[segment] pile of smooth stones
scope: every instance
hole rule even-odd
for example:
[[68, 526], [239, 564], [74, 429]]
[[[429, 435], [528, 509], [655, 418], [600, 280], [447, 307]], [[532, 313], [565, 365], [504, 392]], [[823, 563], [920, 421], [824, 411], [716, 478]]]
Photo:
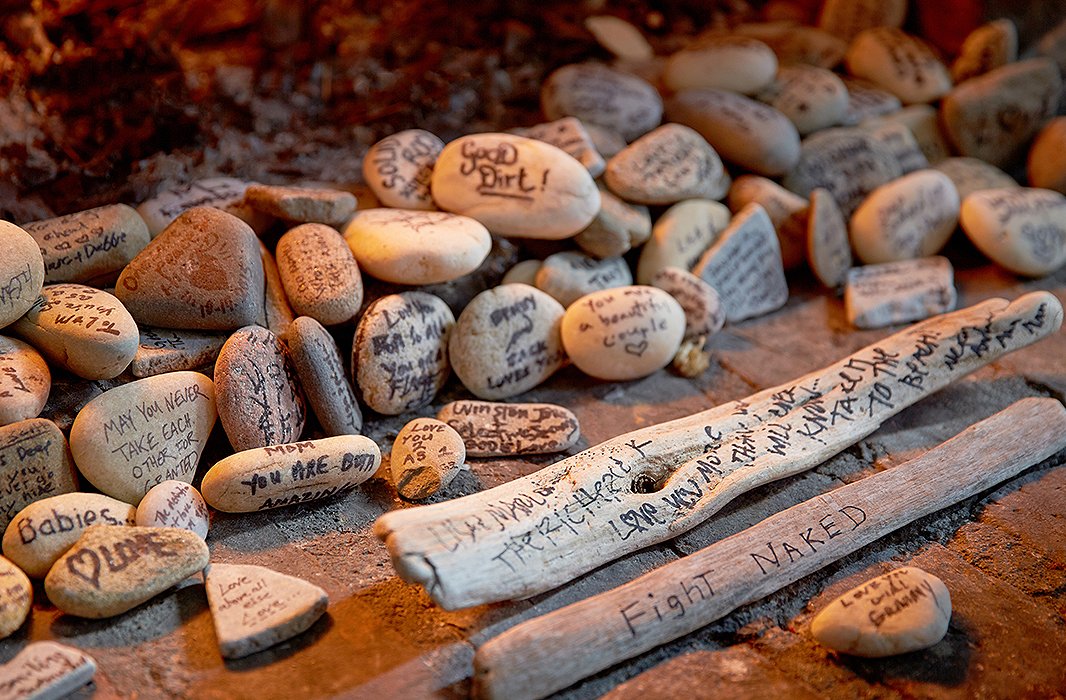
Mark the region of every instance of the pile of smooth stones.
[[[1066, 263], [1066, 123], [1060, 69], [1066, 67], [1066, 23], [1019, 59], [1015, 26], [1001, 19], [975, 30], [950, 66], [922, 39], [902, 32], [906, 1], [827, 1], [816, 28], [773, 20], [706, 31], [668, 56], [657, 56], [637, 28], [615, 17], [592, 17], [586, 26], [617, 60], [564, 65], [541, 88], [545, 123], [501, 133], [475, 133], [446, 143], [427, 130], [402, 130], [373, 145], [365, 155], [362, 200], [342, 188], [264, 185], [218, 176], [159, 193], [135, 207], [117, 204], [19, 225], [0, 221], [0, 459], [3, 471], [0, 635], [20, 629], [30, 612], [35, 578], [61, 612], [93, 619], [119, 615], [201, 572], [223, 657], [248, 655], [307, 630], [327, 608], [326, 592], [304, 580], [254, 565], [211, 563], [206, 541], [212, 510], [240, 514], [347, 494], [375, 474], [389, 478], [400, 498], [416, 502], [439, 494], [474, 457], [566, 452], [581, 436], [577, 418], [563, 405], [504, 402], [537, 387], [567, 363], [602, 381], [635, 380], [665, 369], [694, 377], [709, 367], [715, 334], [724, 326], [774, 312], [789, 299], [786, 273], [806, 265], [830, 295], [843, 290], [847, 319], [858, 328], [881, 328], [955, 311], [952, 262], [937, 254], [959, 228], [990, 261], [1022, 277], [1048, 276]], [[880, 655], [924, 648], [945, 635], [951, 602], [943, 582], [917, 569], [898, 569], [847, 594], [815, 620], [814, 637], [849, 654]], [[987, 307], [927, 321], [926, 352], [906, 355], [931, 378], [894, 411], [947, 382], [938, 375], [969, 361], [966, 343], [951, 356], [946, 340], [1002, 312], [998, 352], [1008, 352], [1024, 328], [1035, 340], [1058, 328], [1062, 309], [1046, 294], [1028, 307]], [[577, 564], [555, 578], [466, 594], [450, 589], [445, 561], [424, 581], [399, 532], [451, 507], [452, 523], [466, 499], [386, 515], [377, 527], [404, 578], [423, 581], [441, 604], [457, 606], [531, 593], [581, 573]], [[18, 696], [55, 696], [91, 680], [96, 663], [78, 649], [36, 641], [0, 670], [0, 684]], [[729, 441], [737, 426], [717, 418], [689, 441], [625, 465], [663, 489], [682, 483], [667, 470]], [[471, 396], [404, 425], [383, 468], [381, 447], [363, 434], [363, 410], [386, 416], [425, 413], [453, 372]], [[39, 417], [49, 398], [52, 372], [115, 382], [81, 407], [71, 425]], [[498, 263], [502, 238], [554, 253], [516, 263], [491, 286], [449, 306], [439, 293]], [[627, 522], [654, 542], [689, 528], [706, 501], [681, 489], [676, 512], [639, 508]], [[198, 463], [218, 417], [233, 451], [196, 480]], [[744, 488], [827, 458], [826, 449], [749, 477]], [[485, 566], [520, 568], [521, 551], [510, 543]], [[999, 169], [1019, 162], [1028, 151], [1028, 187]], [[883, 387], [858, 373], [871, 392], [867, 433], [878, 425], [874, 400]], [[870, 623], [876, 616], [858, 604], [871, 599], [895, 626]], [[364, 275], [382, 288], [399, 291], [365, 299]], [[552, 510], [578, 522], [569, 504]], [[715, 468], [713, 479], [740, 478]], [[533, 483], [548, 500], [545, 477]]]

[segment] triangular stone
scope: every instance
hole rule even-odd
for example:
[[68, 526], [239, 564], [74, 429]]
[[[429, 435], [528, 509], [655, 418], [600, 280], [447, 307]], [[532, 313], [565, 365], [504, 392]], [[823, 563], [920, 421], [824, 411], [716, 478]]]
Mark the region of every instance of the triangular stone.
[[262, 315], [264, 276], [258, 240], [250, 227], [235, 216], [211, 207], [196, 207], [183, 213], [129, 263], [118, 279], [115, 293], [139, 324], [169, 328], [213, 330], [231, 330], [254, 323]]
[[208, 571], [206, 581], [208, 600], [222, 656], [228, 658], [240, 658], [287, 640], [311, 627], [326, 610], [329, 598], [323, 589], [299, 578], [283, 574], [261, 566], [232, 564], [213, 564]]
[[778, 239], [774, 227], [765, 211], [760, 205], [753, 203], [748, 205], [735, 216], [727, 228], [694, 268], [694, 273], [713, 286], [719, 294], [729, 322], [735, 322], [761, 315], [780, 308], [788, 299], [788, 288], [784, 273]]
[[0, 666], [0, 686], [4, 698], [31, 698], [35, 700], [51, 700], [66, 697], [92, 680], [97, 668], [94, 659], [75, 648], [50, 641], [38, 641], [28, 645], [9, 662]]

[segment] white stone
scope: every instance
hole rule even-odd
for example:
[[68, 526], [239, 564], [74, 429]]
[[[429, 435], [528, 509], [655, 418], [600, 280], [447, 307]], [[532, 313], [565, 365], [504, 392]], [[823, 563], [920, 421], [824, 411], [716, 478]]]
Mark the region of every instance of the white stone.
[[580, 120], [575, 117], [564, 117], [554, 121], [536, 125], [532, 127], [511, 129], [509, 133], [544, 142], [562, 150], [580, 162], [589, 172], [592, 177], [599, 177], [604, 171], [606, 163], [603, 157], [596, 149], [588, 132]]
[[645, 243], [651, 235], [652, 223], [648, 207], [630, 204], [608, 191], [601, 189], [601, 209], [591, 224], [574, 237], [574, 242], [583, 250], [594, 257], [601, 258], [618, 257]]
[[35, 700], [56, 700], [67, 697], [90, 682], [94, 677], [97, 666], [95, 660], [78, 649], [49, 641], [34, 641], [24, 648], [9, 662], [0, 667], [0, 687], [5, 692], [4, 698]]
[[[643, 79], [598, 63], [591, 62], [563, 66], [548, 76], [541, 89], [541, 108], [550, 121], [573, 115], [586, 124], [593, 124], [615, 131], [629, 142], [658, 126], [662, 118], [663, 104], [657, 90]], [[601, 150], [605, 157], [609, 155]]]
[[757, 204], [750, 204], [735, 216], [729, 225], [696, 265], [693, 272], [716, 289], [723, 303], [728, 321], [735, 322], [761, 315], [780, 308], [788, 300], [788, 289], [782, 265], [778, 240], [772, 224], [764, 209]]
[[876, 27], [901, 27], [905, 18], [908, 4], [906, 0], [826, 0], [822, 7], [818, 20], [819, 27], [849, 42], [864, 30]]
[[634, 61], [645, 61], [651, 59], [654, 55], [653, 49], [639, 29], [622, 18], [610, 15], [594, 15], [586, 18], [584, 22], [585, 27], [596, 39], [601, 46], [619, 58]]
[[0, 328], [6, 327], [24, 315], [37, 300], [44, 283], [46, 271], [40, 248], [37, 243], [29, 233], [12, 223], [0, 220]]
[[561, 325], [563, 343], [570, 358], [579, 369], [589, 375], [601, 379], [619, 381], [637, 379], [653, 373], [669, 364], [681, 343], [685, 330], [685, 316], [680, 304], [668, 293], [658, 288], [642, 286], [629, 286], [592, 293], [580, 299], [568, 308]]
[[438, 157], [432, 177], [432, 190], [435, 201], [441, 209], [476, 219], [496, 235], [538, 238], [555, 240], [573, 236], [589, 224], [600, 208], [600, 196], [592, 176], [577, 160], [558, 148], [544, 142], [504, 133], [484, 133], [461, 137], [448, 144]]
[[769, 46], [759, 40], [737, 35], [716, 35], [711, 36], [673, 54], [667, 62], [663, 76], [664, 84], [673, 91], [697, 89], [720, 89], [745, 94], [754, 94], [768, 85], [773, 79], [778, 67], [777, 58]]
[[831, 288], [836, 288], [844, 283], [847, 273], [852, 265], [851, 249], [847, 224], [831, 194], [825, 189], [817, 188], [811, 193], [809, 213], [807, 221], [807, 258], [810, 268], [822, 284]]
[[432, 133], [421, 129], [408, 129], [393, 134], [372, 145], [364, 157], [362, 168], [364, 180], [382, 205], [395, 208], [418, 210], [432, 210], [436, 208], [432, 198], [430, 187], [433, 165], [438, 155], [444, 146], [444, 142]]
[[920, 170], [901, 177], [874, 190], [853, 213], [849, 225], [851, 242], [858, 258], [867, 264], [889, 262], [930, 256], [943, 249], [958, 223], [960, 200], [951, 179], [938, 170]]
[[811, 634], [818, 642], [835, 650], [857, 656], [878, 658], [927, 648], [942, 640], [948, 629], [952, 611], [950, 595], [941, 579], [914, 567], [903, 567], [877, 577], [847, 592], [827, 605], [811, 622]]
[[850, 74], [870, 81], [897, 96], [904, 104], [927, 103], [940, 98], [951, 90], [952, 82], [947, 68], [940, 60], [929, 45], [919, 38], [892, 27], [879, 27], [862, 31], [852, 41], [845, 58], [846, 65]]
[[756, 203], [763, 207], [770, 219], [778, 236], [781, 252], [782, 262], [786, 270], [793, 269], [802, 265], [806, 257], [806, 224], [808, 201], [767, 178], [755, 175], [742, 175], [735, 180], [728, 194], [729, 209], [735, 214], [751, 203]]
[[961, 224], [964, 231], [977, 248], [996, 263], [1017, 274], [1038, 277], [1050, 274], [1066, 263], [1066, 196], [1057, 192], [1043, 189], [1014, 187], [1002, 189], [981, 190], [969, 195], [962, 203]]
[[725, 322], [725, 310], [717, 291], [705, 281], [684, 269], [673, 267], [667, 267], [657, 272], [652, 281], [653, 285], [670, 293], [681, 306], [685, 315], [685, 329], [684, 340], [707, 339], [721, 329]]
[[604, 178], [611, 191], [628, 201], [644, 204], [672, 204], [685, 199], [697, 198], [718, 199], [724, 195], [729, 183], [729, 178], [718, 155], [702, 136], [689, 127], [671, 123], [662, 126], [636, 140], [608, 162]]
[[944, 160], [932, 166], [937, 170], [941, 171], [951, 179], [957, 190], [961, 201], [966, 199], [970, 194], [979, 190], [1017, 187], [1018, 183], [1009, 175], [995, 166], [977, 158], [967, 157], [952, 157]]
[[486, 258], [491, 247], [491, 238], [484, 225], [472, 218], [444, 212], [378, 208], [358, 212], [345, 227], [344, 236], [361, 270], [374, 277], [389, 282], [412, 285], [432, 284], [454, 280], [475, 270]]
[[594, 291], [631, 285], [633, 281], [632, 275], [626, 262], [621, 258], [610, 258], [599, 260], [577, 252], [565, 251], [548, 256], [543, 262], [535, 277], [535, 286], [558, 301], [563, 307], [567, 307], [579, 298]]
[[1003, 18], [994, 20], [975, 29], [965, 39], [951, 68], [951, 74], [955, 83], [960, 83], [1017, 60], [1018, 48], [1018, 37], [1016, 25], [1010, 19]]
[[408, 422], [399, 432], [393, 444], [389, 465], [390, 478], [399, 495], [406, 500], [419, 500], [427, 498], [446, 488], [460, 471], [466, 459], [466, 451], [463, 439], [449, 424], [434, 418], [421, 417]]
[[501, 284], [508, 284], [519, 283], [534, 286], [536, 275], [542, 264], [542, 260], [531, 259], [519, 262], [512, 267], [506, 272], [501, 280]]
[[823, 68], [801, 64], [780, 66], [776, 78], [758, 97], [779, 111], [791, 120], [801, 136], [839, 124], [844, 117], [848, 107], [848, 92], [842, 80], [833, 72]]
[[955, 309], [957, 297], [953, 279], [953, 268], [946, 258], [936, 256], [850, 268], [848, 273], [844, 299], [846, 315], [851, 324], [859, 328], [869, 329], [922, 320]]
[[138, 205], [136, 209], [145, 222], [152, 237], [157, 236], [183, 212], [193, 207], [208, 206], [223, 210], [243, 220], [258, 233], [264, 232], [273, 219], [266, 215], [253, 209], [244, 202], [245, 192], [251, 183], [230, 177], [216, 177], [195, 181], [186, 185], [163, 191]]
[[209, 530], [210, 522], [207, 505], [200, 493], [190, 484], [181, 481], [167, 480], [151, 488], [143, 497], [137, 507], [135, 522], [138, 526], [173, 527], [188, 530], [206, 539]]
[[929, 167], [929, 162], [913, 134], [905, 124], [890, 122], [868, 126], [860, 125], [860, 127], [868, 131], [873, 139], [879, 143], [896, 158], [900, 165], [901, 173], [906, 174]]
[[450, 425], [463, 439], [468, 457], [509, 456], [561, 452], [575, 445], [580, 437], [580, 428], [577, 417], [565, 407], [542, 403], [502, 403], [467, 400], [459, 400], [444, 405], [437, 414], [437, 419]]
[[729, 223], [731, 216], [729, 210], [718, 202], [697, 199], [681, 202], [673, 206], [661, 215], [653, 227], [651, 236], [641, 251], [636, 274], [637, 283], [643, 285], [650, 284], [656, 273], [666, 267], [672, 266], [691, 270], [702, 255], [716, 240]]

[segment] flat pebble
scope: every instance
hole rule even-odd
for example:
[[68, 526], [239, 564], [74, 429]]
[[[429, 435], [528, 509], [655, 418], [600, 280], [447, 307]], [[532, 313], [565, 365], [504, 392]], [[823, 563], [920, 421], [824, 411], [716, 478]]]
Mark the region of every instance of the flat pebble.
[[123, 269], [116, 284], [115, 293], [139, 323], [158, 327], [209, 330], [231, 330], [256, 322], [263, 310], [264, 274], [258, 240], [247, 224], [226, 212], [208, 207], [197, 207], [182, 213]]
[[399, 432], [393, 444], [390, 460], [390, 478], [398, 494], [406, 500], [421, 500], [431, 496], [448, 486], [462, 468], [466, 458], [466, 451], [463, 439], [450, 425], [437, 419], [423, 417], [407, 422]]
[[51, 375], [47, 364], [42, 356], [31, 346], [19, 340], [0, 335], [0, 426], [6, 425], [38, 416], [46, 404], [51, 386]]
[[[873, 128], [889, 124], [897, 124], [905, 126], [910, 132], [927, 163], [935, 164], [950, 157], [950, 147], [941, 128], [937, 108], [922, 103], [905, 107], [897, 111], [869, 118], [858, 124], [864, 128]], [[902, 163], [905, 169], [908, 164]]]
[[611, 15], [596, 15], [587, 17], [584, 22], [584, 26], [596, 39], [601, 46], [619, 58], [634, 61], [645, 61], [651, 59], [654, 55], [653, 49], [639, 29], [632, 24], [619, 17]]
[[936, 163], [933, 167], [947, 175], [952, 181], [955, 186], [961, 201], [977, 190], [1017, 187], [1018, 183], [1009, 175], [995, 166], [976, 158], [966, 157], [952, 157]]
[[935, 170], [920, 170], [899, 178], [874, 190], [854, 212], [850, 221], [850, 240], [857, 256], [865, 263], [879, 263], [925, 257], [935, 254], [945, 245], [958, 224], [960, 201], [952, 181], [942, 172]]
[[590, 376], [605, 380], [622, 381], [645, 377], [668, 365], [680, 346], [685, 330], [685, 311], [670, 294], [658, 288], [645, 286], [630, 286], [596, 292], [581, 298], [567, 309], [561, 324], [562, 341], [566, 351], [576, 367]]
[[661, 126], [636, 140], [608, 162], [605, 174], [605, 180], [610, 190], [626, 201], [644, 204], [672, 204], [685, 199], [697, 198], [718, 199], [724, 195], [729, 185], [729, 178], [717, 153], [699, 133], [684, 125], [671, 123]]
[[205, 542], [196, 533], [176, 528], [138, 527], [118, 526], [114, 527], [94, 526], [87, 529], [73, 546], [52, 567], [45, 579], [45, 590], [50, 601], [64, 613], [86, 618], [99, 619], [119, 615], [149, 600], [207, 566], [210, 553]]
[[501, 280], [501, 284], [510, 284], [515, 283], [526, 284], [530, 286], [534, 285], [536, 275], [542, 264], [541, 260], [532, 259], [521, 261], [510, 268]]
[[671, 120], [688, 126], [699, 132], [722, 158], [759, 174], [771, 177], [782, 175], [794, 167], [800, 155], [800, 138], [796, 128], [786, 116], [774, 108], [733, 92], [704, 89], [679, 92], [667, 102], [667, 114]]
[[905, 124], [893, 122], [884, 122], [879, 124], [871, 125], [864, 124], [859, 126], [868, 132], [874, 140], [881, 145], [896, 158], [900, 165], [901, 172], [905, 174], [928, 168], [929, 162], [913, 134]]
[[535, 277], [535, 286], [548, 294], [565, 307], [586, 294], [604, 289], [632, 285], [632, 275], [626, 262], [621, 258], [596, 259], [577, 252], [565, 251], [548, 256], [543, 262]]
[[364, 157], [362, 171], [364, 179], [383, 206], [410, 210], [432, 210], [436, 208], [432, 198], [430, 187], [433, 165], [445, 143], [433, 133], [420, 129], [408, 129], [393, 134], [372, 145]]
[[139, 335], [136, 323], [119, 299], [106, 292], [79, 284], [59, 284], [45, 286], [37, 300], [25, 315], [13, 324], [11, 329], [29, 343], [55, 367], [63, 368], [85, 379], [109, 379], [118, 376], [129, 366], [138, 348]]
[[825, 189], [817, 188], [811, 193], [809, 213], [807, 221], [807, 257], [810, 268], [821, 283], [829, 288], [836, 288], [844, 283], [848, 271], [852, 265], [851, 249], [847, 224], [832, 195]]
[[323, 224], [309, 223], [291, 229], [279, 238], [276, 250], [276, 257], [280, 278], [290, 305], [296, 314], [314, 318], [324, 325], [334, 325], [350, 321], [357, 313], [362, 303], [363, 285], [358, 265], [343, 237], [334, 229]]
[[752, 203], [737, 214], [716, 242], [703, 256], [692, 271], [714, 288], [720, 296], [728, 321], [736, 322], [768, 313], [781, 307], [788, 300], [788, 287], [784, 276], [778, 240], [770, 219], [760, 205]]
[[1033, 187], [1053, 190], [1066, 194], [1066, 115], [1049, 121], [1039, 133], [1033, 142], [1028, 155], [1028, 170], [1029, 184]]
[[245, 193], [250, 183], [230, 177], [218, 177], [199, 180], [182, 186], [160, 192], [138, 205], [136, 209], [145, 222], [153, 238], [159, 235], [183, 212], [196, 207], [211, 207], [222, 210], [244, 221], [256, 232], [263, 232], [273, 220], [269, 217], [253, 209], [245, 203]]
[[811, 633], [816, 641], [834, 650], [857, 656], [875, 658], [896, 655], [927, 648], [942, 640], [949, 627], [952, 606], [949, 591], [940, 579], [916, 567], [901, 567], [863, 583], [834, 600], [819, 612], [811, 622]]
[[965, 233], [979, 250], [999, 265], [1017, 274], [1035, 277], [1047, 276], [1066, 263], [1066, 196], [1058, 192], [1044, 189], [1014, 187], [1002, 189], [981, 190], [967, 196], [962, 205], [960, 220]]
[[364, 436], [343, 435], [239, 451], [215, 463], [203, 478], [201, 493], [208, 504], [217, 510], [234, 513], [259, 511], [323, 499], [350, 492], [376, 472], [381, 462], [380, 451], [374, 441]]
[[211, 379], [197, 372], [174, 372], [137, 380], [109, 390], [89, 402], [78, 414], [70, 433], [70, 449], [79, 470], [96, 488], [113, 497], [134, 504], [138, 503], [148, 490], [162, 481], [174, 479], [191, 483], [200, 457], [216, 420], [215, 390]]
[[844, 299], [846, 315], [850, 323], [858, 328], [870, 329], [922, 320], [955, 309], [957, 299], [952, 266], [946, 258], [937, 256], [850, 268], [848, 273]]
[[38, 242], [45, 264], [45, 283], [73, 282], [101, 286], [114, 281], [118, 274], [149, 242], [151, 237], [144, 221], [134, 209], [124, 204], [118, 204], [94, 208], [59, 217], [27, 223], [22, 227]]
[[299, 379], [311, 408], [327, 436], [350, 434], [360, 434], [363, 425], [362, 416], [352, 386], [345, 375], [344, 366], [337, 343], [321, 324], [311, 317], [301, 316], [292, 323], [282, 339], [288, 348]]
[[328, 595], [323, 589], [302, 579], [277, 572], [262, 566], [231, 564], [212, 564], [206, 573], [205, 586], [212, 619], [221, 655], [229, 659], [241, 658], [288, 640], [310, 628], [327, 611]]
[[632, 249], [644, 244], [651, 235], [652, 224], [648, 207], [630, 204], [608, 191], [601, 190], [601, 209], [588, 227], [574, 237], [574, 242], [586, 253], [598, 258], [620, 257]]
[[210, 523], [207, 505], [200, 493], [190, 483], [174, 480], [167, 480], [151, 488], [144, 496], [138, 505], [135, 519], [138, 526], [169, 527], [184, 529], [195, 533], [205, 540], [209, 530]]
[[1018, 48], [1018, 35], [1016, 26], [1010, 19], [1002, 18], [994, 20], [975, 29], [965, 39], [951, 68], [951, 75], [956, 84], [978, 76], [1017, 60]]
[[3, 538], [3, 553], [32, 578], [44, 578], [56, 560], [78, 540], [86, 528], [95, 525], [135, 525], [136, 508], [128, 503], [101, 494], [79, 493], [67, 493], [37, 500], [19, 511], [7, 526]]
[[908, 1], [904, 0], [827, 0], [822, 6], [817, 25], [824, 30], [849, 42], [862, 31], [876, 27], [901, 27], [906, 16]]
[[452, 312], [441, 298], [424, 292], [411, 291], [382, 297], [367, 307], [358, 324], [353, 343], [353, 375], [364, 402], [373, 410], [386, 415], [396, 415], [428, 405], [449, 377], [448, 342], [456, 321]]
[[745, 94], [753, 94], [764, 88], [773, 80], [778, 67], [777, 56], [765, 43], [753, 38], [735, 35], [715, 35], [699, 41], [671, 55], [663, 72], [663, 82], [672, 91], [696, 89], [720, 89]]
[[245, 202], [253, 208], [278, 218], [293, 222], [316, 223], [337, 226], [347, 221], [356, 210], [357, 202], [353, 193], [334, 189], [253, 184], [248, 186], [245, 195]]
[[881, 26], [862, 31], [852, 40], [845, 58], [847, 69], [854, 76], [868, 80], [897, 96], [903, 104], [929, 103], [947, 94], [952, 88], [951, 76], [945, 66], [926, 42], [897, 28]]
[[588, 132], [580, 120], [575, 117], [564, 117], [554, 121], [536, 125], [532, 127], [511, 129], [509, 133], [544, 142], [562, 150], [580, 162], [589, 172], [592, 177], [599, 177], [604, 171], [606, 163], [603, 157], [596, 149]]
[[28, 644], [10, 661], [0, 667], [0, 686], [9, 694], [5, 697], [31, 700], [57, 700], [68, 696], [92, 681], [97, 668], [95, 660], [76, 648], [49, 641], [36, 641]]
[[842, 80], [831, 71], [813, 66], [798, 64], [779, 67], [774, 81], [758, 95], [759, 99], [769, 104], [790, 119], [801, 136], [839, 124], [848, 108], [848, 92]]
[[653, 227], [651, 236], [641, 251], [636, 273], [636, 283], [643, 285], [650, 284], [656, 273], [666, 267], [672, 266], [691, 270], [706, 250], [712, 245], [729, 223], [731, 216], [728, 208], [717, 202], [706, 200], [688, 200], [674, 205], [660, 216]]
[[846, 52], [848, 44], [842, 39], [819, 28], [799, 25], [792, 21], [771, 21], [767, 22], [742, 24], [734, 28], [734, 32], [760, 40], [771, 48], [777, 57], [779, 65], [797, 64], [801, 63], [827, 69], [832, 69], [841, 63]]
[[[32, 585], [28, 577], [16, 565], [6, 558], [0, 557], [0, 639], [6, 638], [19, 629], [28, 617], [32, 603], [33, 593]], [[0, 687], [7, 689], [3, 684], [4, 667], [0, 667]]]
[[845, 217], [849, 217], [871, 191], [901, 176], [902, 171], [897, 158], [867, 132], [856, 128], [834, 128], [821, 131], [808, 137], [803, 143], [801, 156], [797, 165], [785, 178], [783, 183], [786, 188], [802, 196], [808, 196], [815, 188], [822, 187], [831, 193]]
[[555, 240], [573, 236], [587, 226], [599, 211], [600, 197], [593, 178], [581, 163], [560, 149], [544, 142], [504, 133], [482, 133], [462, 137], [448, 144], [439, 155], [433, 172], [432, 189], [435, 201], [441, 209], [476, 219], [494, 234]]
[[460, 400], [443, 405], [436, 417], [454, 428], [463, 439], [468, 457], [511, 456], [529, 454], [544, 454], [562, 452], [574, 446], [580, 438], [580, 427], [576, 416], [565, 407], [543, 403], [502, 403], [467, 400]]
[[139, 345], [130, 366], [130, 370], [133, 375], [140, 378], [171, 372], [200, 369], [212, 365], [228, 336], [222, 333], [144, 327], [139, 328]]
[[857, 125], [864, 120], [897, 112], [902, 108], [902, 103], [899, 98], [887, 91], [867, 81], [853, 78], [844, 77], [843, 81], [848, 91], [848, 107], [841, 120], [841, 124], [847, 126]]
[[979, 158], [998, 167], [1005, 167], [1020, 159], [1034, 136], [1050, 117], [1054, 115], [1060, 98], [1062, 82], [1058, 67], [1049, 59], [1032, 59], [1006, 65], [958, 85], [942, 100], [940, 112], [944, 130], [959, 155]]
[[667, 267], [657, 272], [652, 281], [653, 285], [667, 292], [677, 300], [685, 313], [685, 329], [684, 340], [695, 340], [708, 338], [719, 331], [726, 321], [725, 310], [717, 291], [708, 283], [684, 269], [673, 267]]
[[6, 485], [0, 493], [0, 527], [6, 528], [18, 512], [35, 501], [52, 496], [74, 492], [79, 484], [65, 435], [53, 421], [42, 418], [33, 418], [0, 427], [0, 481]]
[[565, 359], [560, 333], [560, 324], [564, 310], [558, 301], [539, 289], [520, 284], [509, 284], [486, 290], [475, 297], [462, 311], [450, 339], [448, 352], [454, 371], [467, 389], [479, 398], [494, 400], [518, 395], [540, 384], [560, 368]]
[[628, 143], [658, 126], [662, 118], [663, 104], [658, 92], [652, 85], [638, 77], [599, 63], [590, 62], [563, 66], [551, 73], [542, 85], [540, 97], [543, 113], [552, 121], [569, 115], [576, 117], [586, 124], [593, 124], [618, 132]]
[[371, 276], [389, 282], [412, 285], [432, 284], [454, 280], [475, 271], [486, 258], [491, 248], [491, 237], [484, 225], [474, 218], [444, 212], [391, 209], [380, 208], [361, 211], [346, 226], [344, 236], [360, 268]]
[[806, 224], [808, 201], [767, 178], [751, 174], [738, 177], [731, 186], [728, 195], [728, 204], [731, 211], [737, 213], [751, 203], [757, 203], [766, 211], [777, 234], [780, 246], [782, 262], [786, 270], [801, 266], [805, 260], [806, 234]]
[[16, 225], [6, 221], [0, 221], [0, 329], [8, 326], [26, 313], [38, 298], [45, 280], [45, 267], [40, 248], [31, 235]]

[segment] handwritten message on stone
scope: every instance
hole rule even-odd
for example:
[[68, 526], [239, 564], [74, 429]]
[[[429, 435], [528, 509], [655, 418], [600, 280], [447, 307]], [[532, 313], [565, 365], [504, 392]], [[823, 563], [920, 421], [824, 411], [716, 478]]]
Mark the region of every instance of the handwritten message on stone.
[[572, 117], [565, 117], [554, 121], [527, 128], [512, 129], [510, 133], [544, 142], [559, 148], [580, 162], [593, 177], [600, 177], [606, 166], [604, 159], [596, 149], [591, 138], [579, 119]]
[[139, 345], [129, 368], [134, 376], [141, 378], [169, 372], [198, 369], [213, 363], [227, 338], [225, 334], [184, 330], [165, 329], [142, 326], [139, 332]]
[[51, 374], [45, 360], [31, 345], [15, 339], [0, 335], [0, 426], [37, 417], [46, 404], [51, 385]]
[[220, 177], [200, 180], [169, 190], [164, 191], [137, 206], [137, 211], [145, 221], [153, 238], [163, 231], [168, 225], [182, 213], [191, 208], [201, 206], [213, 207], [239, 215], [247, 216], [247, 210], [242, 206], [248, 183], [234, 178]]
[[33, 592], [31, 583], [25, 574], [13, 563], [7, 559], [0, 557], [0, 639], [7, 637], [19, 628], [27, 618], [32, 602]]
[[514, 404], [465, 400], [448, 403], [437, 413], [437, 418], [452, 426], [464, 440], [468, 457], [504, 456], [561, 452], [573, 446], [581, 436], [577, 417], [565, 407], [540, 403], [518, 403]]
[[187, 483], [168, 479], [149, 490], [138, 505], [135, 524], [142, 526], [180, 528], [194, 532], [202, 538], [206, 538], [209, 528], [209, 515], [206, 503], [194, 487]]
[[31, 642], [9, 662], [0, 667], [0, 696], [7, 698], [55, 698], [64, 697], [91, 681], [96, 672], [96, 663], [92, 658], [75, 648], [48, 641]]
[[550, 255], [544, 260], [535, 277], [535, 286], [554, 298], [565, 308], [584, 295], [605, 289], [632, 285], [633, 279], [627, 263], [621, 258], [596, 259], [578, 252], [566, 251]]
[[408, 129], [389, 136], [374, 144], [366, 153], [363, 163], [364, 179], [384, 206], [403, 209], [426, 210], [435, 209], [430, 189], [433, 165], [444, 144], [438, 137], [427, 131], [419, 129]]
[[691, 128], [678, 124], [667, 124], [643, 136], [611, 159], [607, 165], [605, 179], [611, 191], [628, 201], [645, 204], [670, 204], [686, 199], [696, 198], [719, 199], [727, 190], [729, 181], [719, 156], [703, 137]]
[[408, 422], [399, 432], [393, 444], [390, 462], [390, 478], [400, 496], [409, 500], [417, 500], [427, 498], [448, 486], [462, 468], [466, 458], [466, 449], [461, 436], [447, 423], [433, 418], [421, 417]]
[[720, 234], [730, 223], [731, 213], [724, 205], [718, 202], [703, 200], [688, 200], [674, 205], [661, 215], [653, 228], [651, 237], [641, 250], [636, 273], [637, 284], [651, 284], [653, 278], [663, 268], [672, 266], [688, 270], [693, 268], [703, 254], [717, 239]]
[[137, 212], [127, 205], [117, 204], [87, 210], [56, 218], [27, 223], [24, 228], [38, 242], [45, 264], [47, 283], [68, 282], [80, 282], [90, 284], [112, 280], [126, 264], [150, 242], [150, 236], [145, 222]]
[[598, 125], [616, 132], [629, 142], [658, 126], [662, 117], [663, 105], [657, 90], [647, 82], [635, 76], [600, 63], [588, 63], [564, 65], [548, 76], [541, 89], [541, 103], [545, 115], [553, 120], [572, 115], [585, 123]]
[[953, 281], [953, 269], [948, 259], [939, 256], [912, 260], [850, 268], [845, 289], [845, 307], [849, 322], [859, 328], [877, 328], [898, 323], [919, 320], [954, 309], [957, 297]]
[[1066, 262], [1066, 196], [1054, 191], [1042, 189], [1014, 187], [980, 191], [968, 196], [963, 205], [961, 218], [963, 230], [979, 249], [995, 262], [1016, 273], [1032, 276], [1041, 276], [1053, 272]]
[[726, 319], [724, 307], [716, 290], [706, 282], [685, 270], [675, 267], [666, 267], [653, 278], [653, 285], [668, 292], [678, 301], [685, 313], [685, 340], [693, 340], [712, 335], [722, 328]]
[[0, 527], [6, 528], [18, 512], [31, 503], [43, 498], [76, 491], [77, 481], [65, 438], [58, 426], [49, 419], [36, 418], [0, 427]]

